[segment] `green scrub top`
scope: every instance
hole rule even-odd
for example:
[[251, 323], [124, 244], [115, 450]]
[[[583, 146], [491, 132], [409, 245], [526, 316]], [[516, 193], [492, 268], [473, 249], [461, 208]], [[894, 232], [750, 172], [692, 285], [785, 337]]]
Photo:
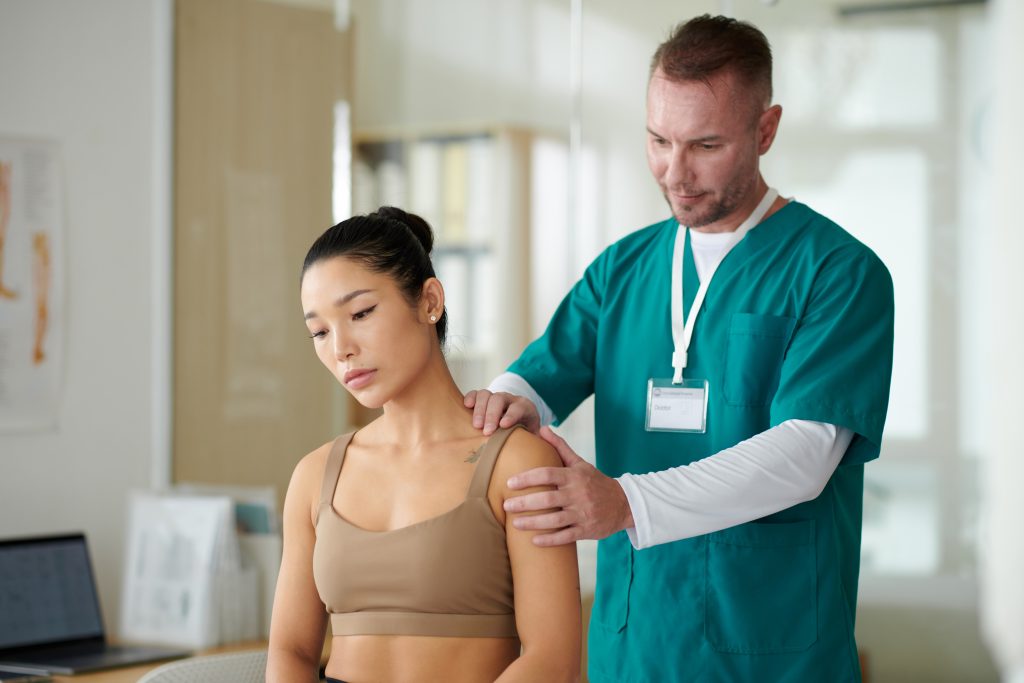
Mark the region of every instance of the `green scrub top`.
[[[790, 202], [747, 234], [724, 259], [713, 278], [694, 329], [685, 377], [709, 380], [707, 427], [705, 434], [645, 431], [647, 379], [672, 377], [670, 292], [671, 260], [677, 223], [673, 218], [634, 232], [603, 251], [561, 303], [543, 336], [532, 343], [508, 369], [526, 379], [561, 421], [590, 394], [595, 395], [596, 465], [608, 476], [664, 470], [702, 459], [790, 419], [814, 420], [848, 428], [856, 434], [838, 469], [817, 498], [750, 523], [637, 551], [622, 531], [598, 543], [597, 589], [590, 622], [588, 676], [593, 683], [789, 681], [795, 683], [860, 681], [854, 627], [860, 548], [864, 463], [878, 456], [887, 407], [892, 365], [894, 304], [891, 275], [873, 252], [835, 224], [801, 203]], [[688, 311], [699, 285], [688, 239], [684, 257], [684, 306]]]

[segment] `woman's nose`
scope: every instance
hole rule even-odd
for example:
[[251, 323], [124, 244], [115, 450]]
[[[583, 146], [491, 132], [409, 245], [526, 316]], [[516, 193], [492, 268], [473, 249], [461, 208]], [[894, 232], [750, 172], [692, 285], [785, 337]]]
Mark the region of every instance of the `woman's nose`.
[[350, 336], [341, 332], [336, 332], [334, 336], [334, 353], [337, 360], [345, 360], [354, 355], [355, 350], [355, 346]]

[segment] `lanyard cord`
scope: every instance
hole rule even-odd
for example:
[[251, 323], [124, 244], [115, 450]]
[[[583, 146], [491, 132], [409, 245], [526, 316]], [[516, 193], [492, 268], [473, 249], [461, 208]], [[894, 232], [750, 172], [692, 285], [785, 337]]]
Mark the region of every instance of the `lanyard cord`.
[[765, 215], [778, 196], [778, 192], [769, 187], [766, 193], [752, 213], [733, 233], [733, 237], [724, 247], [699, 287], [686, 320], [683, 320], [683, 255], [688, 227], [678, 225], [674, 245], [672, 267], [671, 290], [671, 319], [674, 350], [672, 356], [672, 365], [674, 369], [672, 384], [682, 384], [683, 371], [687, 364], [687, 354], [697, 317], [712, 279], [720, 264], [736, 244], [743, 239], [747, 232], [762, 221]]

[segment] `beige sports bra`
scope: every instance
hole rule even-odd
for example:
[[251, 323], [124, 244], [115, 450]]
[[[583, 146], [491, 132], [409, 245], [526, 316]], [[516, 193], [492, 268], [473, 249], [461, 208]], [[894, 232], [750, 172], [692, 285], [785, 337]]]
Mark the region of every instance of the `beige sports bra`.
[[495, 462], [512, 429], [498, 429], [482, 447], [466, 499], [451, 511], [408, 526], [388, 531], [370, 531], [349, 523], [334, 510], [332, 503], [351, 433], [337, 438], [328, 457], [315, 524], [316, 537], [313, 560], [314, 579], [319, 595], [330, 614], [333, 636], [368, 634], [473, 637], [517, 637], [514, 615], [513, 584], [504, 528], [496, 519], [486, 494]]

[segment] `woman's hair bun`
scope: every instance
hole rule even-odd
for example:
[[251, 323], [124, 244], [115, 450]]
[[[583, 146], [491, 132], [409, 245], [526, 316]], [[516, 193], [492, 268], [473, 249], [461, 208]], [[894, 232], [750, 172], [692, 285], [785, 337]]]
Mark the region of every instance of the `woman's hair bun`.
[[428, 255], [431, 253], [433, 244], [433, 232], [429, 225], [424, 219], [417, 215], [392, 206], [382, 206], [375, 213], [381, 217], [400, 222], [408, 228], [422, 245], [424, 252]]
[[[424, 283], [435, 275], [430, 256], [433, 244], [433, 233], [428, 223], [421, 217], [395, 207], [385, 206], [370, 214], [353, 216], [329, 228], [312, 245], [306, 255], [302, 269], [303, 277], [314, 264], [329, 258], [347, 257], [373, 272], [391, 277], [409, 303], [414, 306], [420, 301]], [[442, 311], [440, 317], [434, 324], [440, 344], [444, 344], [447, 327], [447, 311]]]

